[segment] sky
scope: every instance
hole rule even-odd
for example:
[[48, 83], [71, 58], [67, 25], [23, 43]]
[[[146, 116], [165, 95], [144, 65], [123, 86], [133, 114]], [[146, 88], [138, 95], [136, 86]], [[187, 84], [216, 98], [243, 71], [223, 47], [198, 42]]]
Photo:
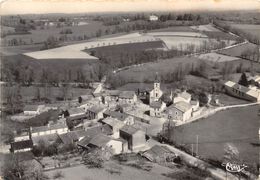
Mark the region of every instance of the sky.
[[0, 14], [31, 14], [54, 13], [82, 13], [105, 12], [118, 12], [141, 11], [167, 11], [190, 10], [231, 10], [260, 10], [260, 0], [1, 0]]

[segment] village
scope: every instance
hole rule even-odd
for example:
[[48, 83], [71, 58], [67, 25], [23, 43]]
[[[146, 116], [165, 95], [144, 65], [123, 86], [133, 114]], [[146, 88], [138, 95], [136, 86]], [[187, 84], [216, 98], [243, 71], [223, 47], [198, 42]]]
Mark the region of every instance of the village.
[[[1, 166], [0, 179], [27, 179], [31, 180], [60, 179], [66, 180], [75, 179], [111, 179], [115, 180], [146, 179], [152, 180], [163, 179], [204, 180], [217, 179], [225, 180], [256, 179], [259, 172], [259, 147], [260, 130], [259, 126], [260, 108], [260, 54], [258, 33], [260, 19], [256, 18], [255, 11], [246, 16], [232, 12], [219, 13], [203, 12], [194, 13], [188, 12], [151, 12], [141, 13], [60, 14], [20, 15], [4, 16], [1, 22], [1, 49], [1, 62], [2, 62], [0, 83], [1, 143], [0, 154]], [[230, 164], [243, 169], [232, 172], [226, 167]]]
[[[38, 127], [31, 127], [28, 129], [24, 129], [19, 132], [15, 132], [14, 142], [10, 142], [10, 153], [18, 153], [32, 151], [38, 161], [43, 166], [45, 170], [72, 166], [76, 164], [81, 164], [82, 160], [79, 161], [78, 157], [72, 157], [66, 164], [60, 160], [56, 159], [46, 161], [44, 156], [56, 156], [65, 152], [79, 152], [80, 156], [100, 150], [104, 152], [110, 152], [106, 156], [109, 160], [112, 156], [135, 153], [139, 153], [149, 161], [156, 162], [159, 157], [170, 163], [177, 162], [180, 155], [161, 143], [166, 141], [171, 128], [181, 125], [193, 122], [206, 116], [211, 116], [219, 110], [224, 110], [233, 106], [225, 106], [220, 103], [218, 99], [209, 94], [204, 105], [197, 99], [194, 99], [187, 89], [171, 91], [166, 96], [160, 87], [160, 78], [156, 72], [153, 87], [153, 89], [138, 90], [138, 92], [107, 89], [104, 82], [98, 82], [92, 83], [93, 90], [91, 94], [81, 96], [74, 100], [59, 104], [49, 104], [25, 105], [23, 113], [12, 116], [22, 120], [38, 116], [42, 113], [55, 110], [59, 112], [59, 118], [52, 121], [48, 121], [46, 125]], [[240, 106], [259, 104], [260, 100], [260, 76], [248, 77], [248, 87], [231, 81], [224, 82], [223, 87], [228, 95], [241, 99], [247, 100], [249, 104], [243, 104]], [[98, 167], [103, 166], [94, 160], [90, 164]], [[165, 157], [164, 151], [168, 152]], [[156, 140], [156, 136], [161, 138]], [[235, 107], [240, 105], [233, 105]]]

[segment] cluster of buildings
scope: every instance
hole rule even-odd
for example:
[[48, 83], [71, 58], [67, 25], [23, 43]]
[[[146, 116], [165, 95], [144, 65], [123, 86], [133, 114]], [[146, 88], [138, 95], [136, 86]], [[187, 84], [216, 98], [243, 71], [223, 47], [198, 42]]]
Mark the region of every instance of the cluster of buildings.
[[[147, 138], [146, 133], [146, 127], [139, 124], [145, 123], [149, 124], [149, 118], [163, 118], [175, 121], [185, 121], [192, 117], [199, 108], [199, 102], [192, 100], [191, 95], [185, 91], [177, 93], [174, 97], [172, 91], [168, 99], [170, 102], [164, 102], [163, 96], [164, 94], [160, 86], [160, 81], [156, 73], [153, 89], [139, 92], [131, 91], [108, 90], [104, 88], [102, 83], [97, 83], [92, 94], [81, 96], [73, 107], [69, 106], [62, 109], [56, 106], [41, 105], [33, 106], [26, 106], [24, 110], [24, 114], [36, 116], [51, 109], [62, 110], [62, 114], [56, 122], [50, 121], [46, 126], [33, 127], [16, 136], [14, 141], [11, 145], [11, 151], [16, 152], [32, 150], [33, 146], [37, 146], [41, 139], [49, 143], [58, 142], [62, 144], [67, 144], [71, 143], [76, 144], [78, 148], [89, 151], [94, 148], [111, 148], [115, 154], [126, 152], [138, 151], [145, 147]], [[146, 107], [145, 111], [149, 113], [143, 118], [137, 115], [137, 111], [144, 107]], [[137, 96], [147, 99], [148, 104], [144, 104]]]

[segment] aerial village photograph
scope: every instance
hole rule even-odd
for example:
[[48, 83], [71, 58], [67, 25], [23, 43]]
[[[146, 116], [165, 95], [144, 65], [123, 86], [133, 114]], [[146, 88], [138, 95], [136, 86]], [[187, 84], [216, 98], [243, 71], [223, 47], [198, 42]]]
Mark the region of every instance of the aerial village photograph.
[[255, 180], [259, 179], [260, 159], [260, 0], [7, 0], [0, 3], [0, 57], [1, 61], [0, 90], [1, 117], [0, 126], [0, 180]]

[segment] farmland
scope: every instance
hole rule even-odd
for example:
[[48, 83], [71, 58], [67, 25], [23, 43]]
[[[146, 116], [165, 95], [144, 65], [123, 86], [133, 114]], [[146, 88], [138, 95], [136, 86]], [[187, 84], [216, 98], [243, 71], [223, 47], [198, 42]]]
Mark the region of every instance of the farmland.
[[211, 25], [212, 24], [208, 24], [206, 25], [192, 26], [190, 27], [191, 29], [204, 32], [204, 31], [215, 32], [220, 32], [220, 30], [219, 30]]
[[231, 26], [242, 30], [245, 32], [250, 34], [254, 36], [259, 39], [260, 39], [260, 32], [259, 28], [260, 30], [260, 25], [248, 24], [237, 24], [231, 23]]
[[231, 145], [238, 149], [239, 153], [239, 158], [240, 160], [249, 164], [251, 168], [256, 168], [255, 164], [259, 163], [258, 160], [259, 147], [253, 145], [250, 143], [257, 143], [258, 141], [259, 115], [258, 117], [257, 114], [259, 106], [250, 106], [252, 107], [236, 108], [227, 110], [219, 112], [213, 116], [211, 116], [203, 120], [180, 126], [175, 128], [172, 138], [176, 143], [182, 145], [191, 150], [192, 144], [196, 145], [196, 137], [198, 134], [199, 140], [199, 149], [198, 154], [203, 158], [210, 159], [216, 159], [222, 161], [224, 154], [224, 149], [227, 144]]
[[243, 43], [245, 44], [241, 44], [241, 45], [226, 49], [225, 49], [218, 51], [218, 53], [230, 56], [239, 57], [241, 57], [244, 52], [248, 51], [252, 51], [256, 49], [257, 48], [258, 48], [255, 44], [249, 43]]

